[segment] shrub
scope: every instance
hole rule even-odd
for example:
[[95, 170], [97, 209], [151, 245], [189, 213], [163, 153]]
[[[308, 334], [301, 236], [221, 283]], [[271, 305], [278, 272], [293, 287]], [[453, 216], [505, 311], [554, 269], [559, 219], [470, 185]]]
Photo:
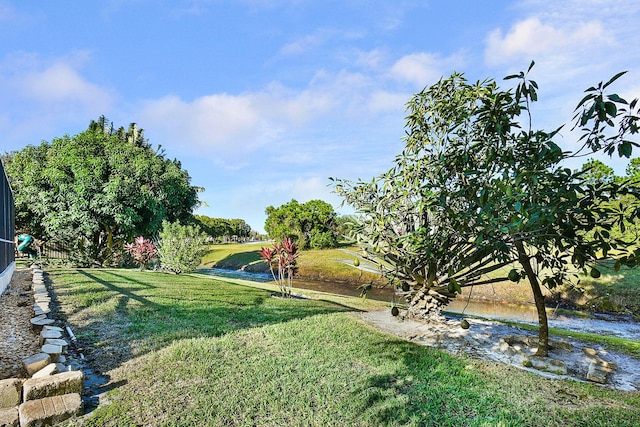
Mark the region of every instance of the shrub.
[[132, 256], [137, 264], [139, 265], [142, 271], [146, 266], [156, 255], [158, 251], [155, 245], [149, 240], [144, 239], [144, 237], [140, 236], [135, 239], [134, 243], [128, 243], [125, 247], [126, 252]]
[[192, 272], [200, 265], [202, 257], [206, 250], [205, 248], [206, 234], [202, 232], [198, 226], [187, 225], [183, 225], [178, 222], [171, 223], [163, 221], [162, 229], [159, 234], [159, 242], [158, 255], [160, 259], [161, 267], [163, 270], [177, 274]]
[[332, 248], [337, 247], [338, 243], [337, 241], [336, 234], [332, 232], [326, 231], [328, 232], [317, 232], [313, 234], [309, 244], [312, 249], [321, 249]]
[[[281, 242], [276, 244], [271, 248], [262, 247], [260, 252], [261, 256], [269, 265], [272, 276], [280, 288], [281, 296], [289, 298], [292, 294], [292, 280], [297, 271], [297, 259], [299, 254], [297, 246], [291, 239], [286, 238]], [[276, 277], [275, 271], [279, 272]]]

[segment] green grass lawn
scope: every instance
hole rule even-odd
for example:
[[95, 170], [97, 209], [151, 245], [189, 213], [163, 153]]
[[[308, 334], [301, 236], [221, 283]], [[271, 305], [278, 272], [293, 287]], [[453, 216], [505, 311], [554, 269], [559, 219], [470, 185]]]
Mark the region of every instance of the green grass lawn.
[[181, 276], [126, 270], [51, 270], [50, 277], [63, 314], [78, 336], [95, 368], [104, 367], [111, 386], [101, 405], [82, 421], [85, 426], [237, 426], [397, 426], [640, 426], [640, 393], [618, 392], [589, 384], [548, 379], [503, 365], [454, 356], [379, 333], [354, 316], [352, 311], [381, 303], [312, 292], [313, 300], [272, 298], [269, 283], [253, 286], [243, 282], [222, 280], [195, 275]]

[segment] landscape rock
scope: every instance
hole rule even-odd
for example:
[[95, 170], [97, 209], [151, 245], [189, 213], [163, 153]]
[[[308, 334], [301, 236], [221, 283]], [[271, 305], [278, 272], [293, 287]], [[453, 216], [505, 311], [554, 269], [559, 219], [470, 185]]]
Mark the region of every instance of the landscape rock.
[[607, 378], [609, 373], [607, 371], [600, 369], [598, 364], [592, 362], [589, 366], [587, 376], [587, 380], [601, 384], [605, 384], [608, 382]]
[[52, 362], [57, 362], [62, 352], [63, 351], [62, 346], [58, 345], [48, 344], [44, 344], [41, 348], [41, 352], [44, 353], [49, 354]]
[[62, 349], [61, 353], [64, 353], [68, 347], [68, 345], [69, 345], [67, 341], [62, 339], [53, 339], [49, 338], [45, 340], [44, 345], [49, 345], [58, 346]]
[[45, 340], [50, 339], [57, 339], [62, 337], [62, 332], [57, 330], [53, 330], [48, 328], [43, 328], [43, 329], [40, 334], [40, 345], [44, 344]]
[[49, 397], [37, 400], [28, 401], [19, 406], [19, 411], [20, 427], [36, 427], [47, 425], [53, 425], [82, 414], [82, 402], [80, 394], [75, 393], [59, 396]]
[[56, 374], [43, 378], [32, 378], [25, 381], [23, 385], [23, 400], [25, 401], [40, 399], [53, 396], [59, 396], [72, 393], [81, 393], [83, 388], [83, 375], [81, 371], [71, 371]]
[[22, 380], [15, 378], [0, 380], [0, 408], [10, 408], [18, 405], [21, 403], [22, 389]]

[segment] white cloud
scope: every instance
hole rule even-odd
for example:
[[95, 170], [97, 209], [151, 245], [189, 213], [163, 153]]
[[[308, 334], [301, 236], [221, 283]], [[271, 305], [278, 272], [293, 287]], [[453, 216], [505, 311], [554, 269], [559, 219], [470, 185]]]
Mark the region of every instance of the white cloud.
[[537, 17], [532, 17], [514, 24], [505, 35], [500, 28], [491, 31], [486, 39], [485, 60], [489, 65], [500, 65], [516, 60], [526, 61], [534, 58], [574, 56], [576, 52], [580, 52], [587, 48], [592, 49], [596, 46], [611, 43], [610, 39], [605, 31], [601, 22], [595, 21], [572, 23], [562, 27], [542, 23]]
[[281, 54], [286, 56], [295, 55], [299, 55], [307, 52], [315, 47], [319, 46], [323, 42], [322, 38], [317, 35], [306, 35], [284, 46], [280, 51]]
[[443, 58], [436, 54], [420, 52], [408, 55], [401, 58], [391, 67], [390, 72], [393, 77], [399, 80], [408, 82], [419, 88], [435, 83], [443, 74], [445, 74], [453, 68], [462, 66], [464, 62], [460, 56], [455, 54], [449, 57]]
[[20, 81], [21, 92], [23, 96], [33, 99], [45, 104], [78, 103], [91, 109], [104, 110], [109, 106], [112, 100], [112, 96], [107, 90], [87, 81], [78, 71], [68, 64], [62, 63], [55, 63], [45, 69], [27, 73]]

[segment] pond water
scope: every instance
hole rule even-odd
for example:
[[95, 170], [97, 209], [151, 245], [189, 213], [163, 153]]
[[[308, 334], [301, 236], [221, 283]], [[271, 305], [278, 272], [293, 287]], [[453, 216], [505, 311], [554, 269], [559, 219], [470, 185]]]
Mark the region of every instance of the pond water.
[[[605, 316], [601, 318], [584, 318], [557, 314], [554, 309], [548, 308], [547, 311], [549, 327], [576, 331], [594, 333], [601, 335], [640, 340], [640, 324], [632, 319], [613, 318]], [[448, 305], [446, 311], [450, 313], [481, 317], [492, 319], [527, 323], [535, 325], [538, 321], [536, 308], [533, 304], [521, 305], [469, 300], [461, 298], [453, 301]], [[360, 296], [360, 291], [356, 285], [341, 283], [318, 281], [304, 281], [294, 280], [293, 284], [295, 288], [312, 290], [351, 296]], [[269, 282], [273, 279], [269, 273], [256, 273], [210, 268], [197, 271], [201, 273], [216, 276], [262, 282]], [[372, 288], [367, 294], [367, 298], [389, 302], [392, 302], [393, 292], [391, 288]]]

